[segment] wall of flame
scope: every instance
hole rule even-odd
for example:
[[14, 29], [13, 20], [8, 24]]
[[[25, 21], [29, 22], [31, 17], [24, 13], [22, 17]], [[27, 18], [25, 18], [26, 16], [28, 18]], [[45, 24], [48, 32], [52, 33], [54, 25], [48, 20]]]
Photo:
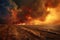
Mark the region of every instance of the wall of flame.
[[[12, 1], [16, 4], [15, 6], [13, 9], [11, 9], [11, 11], [12, 13], [11, 14], [12, 14], [11, 20], [13, 24], [15, 23], [15, 24], [18, 24], [18, 25], [41, 25], [41, 24], [56, 24], [56, 23], [60, 23], [60, 8], [59, 7], [60, 7], [60, 0], [36, 0], [34, 1], [34, 0], [31, 1], [31, 0], [29, 1], [28, 0], [24, 1], [24, 0], [20, 1], [21, 2], [20, 5], [18, 5], [19, 3], [18, 0]], [[16, 2], [17, 1], [17, 2]], [[27, 1], [27, 2], [26, 2]], [[28, 2], [29, 2], [29, 3]], [[25, 4], [26, 3], [26, 4]], [[27, 4], [28, 3], [28, 4]]]

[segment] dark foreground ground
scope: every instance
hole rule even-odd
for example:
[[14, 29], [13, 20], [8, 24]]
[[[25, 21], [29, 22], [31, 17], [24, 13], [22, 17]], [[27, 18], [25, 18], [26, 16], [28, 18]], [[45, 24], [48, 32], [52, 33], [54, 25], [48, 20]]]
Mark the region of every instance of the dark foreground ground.
[[43, 25], [0, 25], [0, 40], [60, 40], [60, 25], [56, 25], [52, 26], [46, 25], [47, 26]]

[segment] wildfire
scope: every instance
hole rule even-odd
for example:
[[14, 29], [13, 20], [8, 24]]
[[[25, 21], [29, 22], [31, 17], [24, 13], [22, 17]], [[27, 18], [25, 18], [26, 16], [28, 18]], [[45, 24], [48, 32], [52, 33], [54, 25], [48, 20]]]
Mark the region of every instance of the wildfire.
[[57, 21], [57, 17], [56, 13], [55, 8], [47, 8], [47, 10], [49, 13], [46, 17], [45, 22], [48, 23], [53, 23], [56, 19]]
[[[59, 14], [56, 10], [57, 10], [57, 8], [53, 8], [47, 7], [47, 12], [49, 13], [46, 17], [44, 21], [42, 21], [39, 19], [33, 19], [33, 18], [29, 16], [28, 18], [27, 16], [28, 21], [25, 23], [21, 23], [18, 25], [35, 25], [48, 24], [53, 24], [57, 22], [58, 21], [59, 23], [60, 19], [60, 15], [59, 17], [60, 12]], [[40, 18], [40, 17], [39, 16], [39, 18]]]
[[[54, 24], [59, 22], [60, 24], [60, 7], [59, 9], [60, 5], [60, 4], [56, 7], [49, 7], [49, 5], [46, 9], [46, 10], [48, 14], [48, 15], [45, 16], [47, 17], [39, 17], [36, 19], [32, 17], [29, 15], [26, 16], [27, 20], [26, 21], [22, 23], [19, 21], [20, 22], [20, 23], [17, 24], [20, 25], [35, 25], [48, 24]], [[17, 10], [13, 11], [12, 9], [12, 15], [15, 21], [16, 20], [17, 20], [17, 14], [18, 14]], [[41, 20], [44, 19], [44, 21]], [[28, 10], [29, 10], [29, 9], [28, 8]], [[40, 18], [41, 18], [41, 19], [40, 20]], [[19, 18], [18, 19], [19, 20]]]
[[[47, 10], [49, 13], [47, 17], [46, 15], [45, 23], [50, 24], [55, 24], [57, 21], [60, 21], [60, 17], [59, 14], [60, 16], [60, 11], [59, 8], [60, 10], [59, 6], [59, 4], [56, 8], [52, 8], [48, 7]], [[59, 11], [59, 12], [57, 11], [58, 9]], [[60, 23], [60, 22], [59, 22], [59, 23]]]
[[34, 19], [28, 23], [32, 24], [30, 25], [41, 25], [41, 23], [43, 22], [38, 19]]

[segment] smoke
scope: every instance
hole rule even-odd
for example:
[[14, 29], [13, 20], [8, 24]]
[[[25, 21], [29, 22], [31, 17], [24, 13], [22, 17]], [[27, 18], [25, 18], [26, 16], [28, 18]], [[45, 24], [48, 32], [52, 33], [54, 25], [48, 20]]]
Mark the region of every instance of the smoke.
[[9, 18], [10, 16], [10, 12], [9, 14], [8, 8], [10, 5], [9, 1], [7, 0], [0, 0], [0, 24], [4, 24], [8, 23]]
[[58, 0], [50, 0], [52, 1], [48, 1], [47, 11], [49, 12], [48, 16], [46, 16], [45, 23], [50, 24], [56, 24], [60, 23], [60, 15], [59, 17], [60, 13], [60, 7], [59, 9], [60, 5], [60, 1]]
[[[33, 18], [34, 19], [40, 18], [40, 17], [44, 15], [44, 17], [46, 12], [44, 6], [45, 8], [44, 3], [44, 1], [40, 0], [19, 0], [21, 1], [17, 0], [13, 0], [16, 4], [18, 7], [18, 9], [21, 9], [23, 11], [17, 14], [19, 19], [20, 19], [20, 21], [24, 22], [28, 20], [26, 17], [27, 16], [28, 17], [29, 16]], [[44, 20], [44, 19], [43, 18], [43, 20]]]
[[56, 7], [60, 2], [60, 0], [46, 0], [46, 5], [45, 3], [46, 7], [48, 6], [51, 7]]
[[[43, 21], [43, 23], [48, 23], [49, 22], [49, 23], [53, 21], [55, 22], [54, 20], [60, 20], [59, 18], [60, 16], [59, 16], [60, 14], [59, 14], [60, 13], [60, 10], [59, 10], [60, 8], [59, 8], [60, 7], [59, 5], [60, 5], [60, 0], [10, 0], [6, 2], [5, 0], [3, 3], [1, 3], [2, 1], [0, 1], [0, 9], [1, 11], [0, 11], [0, 24], [2, 22], [2, 20], [6, 20], [6, 23], [8, 21], [8, 22], [12, 22], [12, 23], [29, 23], [30, 21], [35, 20], [36, 18], [37, 22], [42, 22]], [[47, 11], [47, 9], [49, 10]], [[4, 10], [3, 10], [4, 9]], [[3, 14], [2, 14], [3, 13]], [[7, 19], [8, 19], [8, 20]], [[39, 21], [40, 20], [40, 21]], [[4, 21], [3, 22], [4, 22]], [[35, 22], [35, 21], [34, 22]]]

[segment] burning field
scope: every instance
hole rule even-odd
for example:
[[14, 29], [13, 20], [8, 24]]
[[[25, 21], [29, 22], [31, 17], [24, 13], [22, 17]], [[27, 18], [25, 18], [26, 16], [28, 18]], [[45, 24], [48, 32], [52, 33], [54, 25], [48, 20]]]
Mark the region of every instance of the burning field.
[[60, 40], [60, 28], [59, 30], [60, 26], [60, 0], [1, 0], [0, 3], [0, 39], [3, 40]]

